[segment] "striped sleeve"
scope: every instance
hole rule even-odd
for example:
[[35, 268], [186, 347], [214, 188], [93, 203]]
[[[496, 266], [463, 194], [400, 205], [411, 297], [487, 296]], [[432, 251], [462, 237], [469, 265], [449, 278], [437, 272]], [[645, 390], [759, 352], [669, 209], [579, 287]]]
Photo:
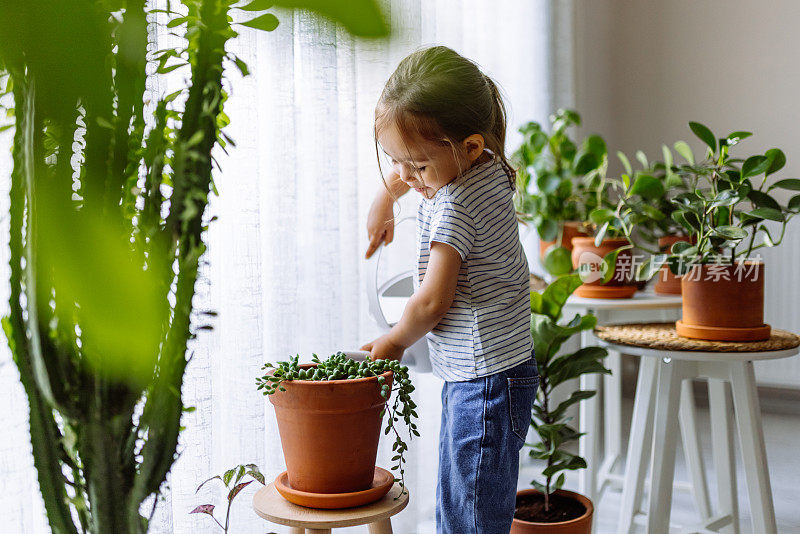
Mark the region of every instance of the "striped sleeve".
[[446, 200], [437, 205], [431, 219], [430, 234], [430, 242], [440, 242], [454, 247], [464, 261], [474, 245], [476, 231], [473, 219], [464, 207], [448, 200]]

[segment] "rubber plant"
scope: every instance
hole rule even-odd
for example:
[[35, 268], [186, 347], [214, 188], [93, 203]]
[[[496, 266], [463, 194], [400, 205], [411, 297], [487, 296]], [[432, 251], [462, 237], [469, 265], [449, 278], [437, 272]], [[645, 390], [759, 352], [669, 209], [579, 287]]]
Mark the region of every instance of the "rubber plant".
[[[244, 25], [269, 31], [277, 26], [277, 17], [263, 11], [273, 5], [308, 7], [340, 20], [356, 34], [386, 34], [386, 27], [374, 2], [258, 1], [236, 4], [231, 0], [184, 0], [177, 2], [146, 0], [10, 0], [0, 3], [0, 71], [5, 72], [3, 89], [13, 97], [13, 166], [10, 191], [10, 312], [2, 324], [29, 403], [31, 443], [40, 489], [51, 530], [55, 533], [145, 533], [151, 513], [141, 507], [148, 498], [155, 503], [174, 460], [184, 407], [181, 391], [188, 342], [198, 329], [207, 328], [208, 317], [193, 309], [192, 302], [208, 221], [204, 214], [212, 186], [212, 149], [232, 145], [220, 130], [225, 123], [223, 77], [225, 67], [247, 68], [241, 60], [225, 50], [227, 42], [238, 35], [231, 17], [237, 8]], [[180, 68], [186, 81], [180, 92], [159, 96], [145, 90], [155, 76]], [[167, 31], [181, 42], [175, 47], [156, 51], [148, 47], [148, 34]], [[155, 20], [163, 20], [166, 26], [157, 31]]]
[[591, 330], [597, 324], [594, 315], [576, 315], [566, 323], [562, 321], [562, 311], [567, 299], [583, 282], [577, 274], [559, 277], [541, 293], [531, 292], [531, 329], [540, 379], [540, 384], [531, 422], [539, 437], [539, 442], [531, 445], [530, 456], [546, 463], [542, 473], [543, 481], [533, 480], [534, 487], [543, 493], [545, 512], [550, 510], [550, 496], [565, 484], [565, 471], [586, 468], [586, 462], [583, 458], [568, 451], [565, 445], [576, 440], [582, 435], [569, 424], [571, 418], [567, 416], [567, 410], [572, 406], [595, 395], [595, 390], [576, 390], [555, 406], [553, 398], [556, 388], [568, 386], [574, 380], [588, 373], [611, 373], [602, 363], [608, 351], [596, 346], [583, 347], [574, 352], [565, 354], [560, 352], [563, 344], [582, 331]]
[[595, 189], [599, 170], [606, 159], [606, 144], [600, 135], [589, 135], [578, 145], [568, 134], [567, 129], [581, 125], [581, 117], [575, 110], [559, 109], [550, 118], [550, 130], [548, 134], [539, 122], [529, 122], [518, 129], [523, 135], [523, 140], [512, 159], [517, 170], [518, 187], [515, 199], [516, 207], [521, 219], [532, 224], [543, 242], [556, 242], [545, 253], [542, 266], [553, 275], [565, 274], [571, 270], [568, 248], [570, 243], [563, 243], [564, 223], [588, 221], [588, 215], [597, 205], [597, 196], [590, 193]]

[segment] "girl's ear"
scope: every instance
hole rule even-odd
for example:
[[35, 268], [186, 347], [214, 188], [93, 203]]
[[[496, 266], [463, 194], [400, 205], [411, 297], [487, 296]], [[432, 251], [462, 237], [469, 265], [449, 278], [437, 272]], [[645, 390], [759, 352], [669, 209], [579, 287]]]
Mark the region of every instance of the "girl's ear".
[[479, 134], [473, 134], [463, 139], [462, 144], [469, 162], [473, 162], [482, 155], [485, 147], [485, 141], [483, 136]]

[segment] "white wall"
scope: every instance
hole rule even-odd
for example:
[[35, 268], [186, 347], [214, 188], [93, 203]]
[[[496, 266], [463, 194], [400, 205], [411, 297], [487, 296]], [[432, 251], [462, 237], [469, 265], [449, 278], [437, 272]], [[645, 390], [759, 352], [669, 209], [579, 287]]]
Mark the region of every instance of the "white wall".
[[[777, 146], [787, 154], [787, 165], [779, 177], [800, 177], [800, 32], [800, 3], [795, 0], [773, 0], [769, 2], [746, 0], [579, 0], [576, 15], [576, 104], [584, 118], [584, 133], [598, 132], [607, 139], [611, 153], [621, 150], [630, 156], [640, 148], [652, 158], [660, 158], [662, 144], [684, 138], [697, 150], [701, 148], [686, 124], [691, 120], [703, 122], [720, 137], [736, 130], [752, 131], [755, 135], [740, 145], [740, 154], [752, 155]], [[791, 223], [782, 247], [764, 253], [767, 264], [766, 319], [772, 326], [800, 333], [800, 219]], [[764, 384], [800, 386], [800, 358], [760, 366], [758, 379]], [[613, 157], [611, 171], [619, 171], [619, 165]]]

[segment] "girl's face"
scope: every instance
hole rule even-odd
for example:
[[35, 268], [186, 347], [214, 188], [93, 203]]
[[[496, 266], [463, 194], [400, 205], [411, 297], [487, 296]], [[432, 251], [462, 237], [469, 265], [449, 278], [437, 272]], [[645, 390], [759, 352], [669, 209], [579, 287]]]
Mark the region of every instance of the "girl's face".
[[[457, 157], [452, 146], [424, 139], [417, 135], [405, 140], [395, 125], [391, 124], [383, 128], [378, 135], [378, 142], [389, 160], [393, 171], [405, 183], [428, 199], [433, 198], [438, 190], [452, 181], [464, 171], [483, 151], [483, 138], [477, 134], [464, 140], [465, 147], [454, 147], [461, 152], [461, 157]], [[474, 151], [469, 149], [474, 143], [476, 136], [480, 141], [480, 147], [476, 155], [472, 157]]]

